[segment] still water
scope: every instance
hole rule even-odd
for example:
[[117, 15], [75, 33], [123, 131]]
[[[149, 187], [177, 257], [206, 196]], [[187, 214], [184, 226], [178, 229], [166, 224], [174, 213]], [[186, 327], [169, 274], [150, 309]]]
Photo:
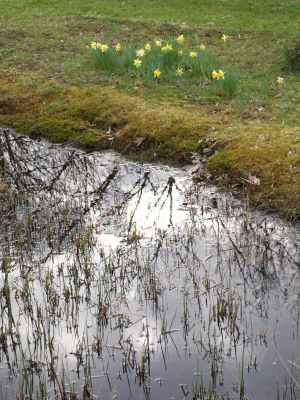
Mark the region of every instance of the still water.
[[0, 395], [2, 399], [44, 398], [83, 399], [93, 398], [104, 399], [300, 399], [300, 336], [299, 329], [300, 301], [300, 275], [299, 230], [278, 219], [249, 211], [240, 201], [210, 185], [199, 175], [191, 175], [178, 168], [133, 163], [113, 152], [86, 152], [64, 145], [51, 144], [42, 140], [33, 140], [9, 130], [0, 130], [0, 137], [0, 308]]

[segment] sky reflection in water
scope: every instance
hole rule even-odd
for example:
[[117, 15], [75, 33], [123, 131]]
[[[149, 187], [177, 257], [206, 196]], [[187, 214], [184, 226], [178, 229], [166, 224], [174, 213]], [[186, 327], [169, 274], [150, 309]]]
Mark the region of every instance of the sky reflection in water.
[[2, 266], [0, 276], [1, 301], [0, 376], [2, 398], [69, 398], [134, 399], [209, 398], [240, 398], [244, 380], [244, 398], [277, 398], [277, 383], [280, 397], [297, 399], [300, 393], [297, 377], [300, 367], [299, 322], [299, 270], [298, 231], [278, 220], [245, 210], [215, 188], [175, 168], [135, 164], [111, 152], [89, 153], [41, 141], [33, 141], [10, 130], [2, 130], [1, 135], [0, 164], [2, 178], [0, 182], [1, 218], [0, 229]]

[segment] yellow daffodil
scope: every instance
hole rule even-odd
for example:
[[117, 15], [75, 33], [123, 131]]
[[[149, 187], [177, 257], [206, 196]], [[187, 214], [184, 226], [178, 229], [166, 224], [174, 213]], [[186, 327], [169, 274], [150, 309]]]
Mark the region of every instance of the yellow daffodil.
[[134, 66], [138, 67], [137, 68], [141, 66], [142, 61], [138, 59], [134, 60]]
[[181, 35], [177, 38], [175, 39], [179, 42], [177, 43], [182, 43], [184, 41], [184, 37], [185, 36]]
[[167, 51], [172, 51], [173, 50], [172, 45], [168, 45], [167, 43], [166, 49], [167, 47]]
[[136, 53], [137, 57], [143, 57], [145, 54], [145, 50], [143, 49], [139, 49], [141, 50], [137, 50]]
[[215, 79], [217, 78], [218, 81], [220, 78], [225, 79], [225, 72], [224, 72], [221, 70], [218, 71], [220, 72], [216, 72], [215, 69], [212, 73], [212, 78]]
[[277, 83], [282, 84], [284, 79], [281, 77], [277, 77]]
[[115, 48], [118, 53], [121, 49], [121, 46], [119, 42], [115, 47]]
[[155, 46], [161, 46], [161, 41], [157, 40], [155, 44], [157, 45]]
[[101, 48], [102, 46], [102, 44], [98, 42], [97, 41], [96, 46], [97, 48]]
[[161, 70], [160, 72], [158, 68], [157, 70], [154, 71], [154, 77], [159, 77], [161, 74]]
[[212, 78], [215, 79], [215, 78], [220, 79], [218, 77], [218, 73], [214, 70], [212, 73]]
[[183, 54], [181, 50], [179, 51], [178, 52], [179, 56], [183, 56], [181, 55]]
[[145, 49], [149, 51], [150, 51], [151, 47], [151, 46], [148, 42], [145, 46]]
[[96, 49], [96, 45], [97, 47], [96, 42], [92, 42], [91, 44], [91, 48], [94, 49]]
[[195, 52], [190, 52], [190, 57], [194, 58], [197, 57], [197, 53]]
[[203, 44], [200, 46], [200, 50], [203, 51], [205, 50], [205, 46]]
[[176, 75], [181, 76], [183, 73], [183, 69], [179, 69], [179, 67], [176, 71]]
[[225, 74], [226, 73], [221, 70], [219, 70], [218, 76], [218, 80], [220, 78], [225, 79], [225, 75], [224, 77]]
[[162, 53], [163, 52], [167, 51], [167, 47], [162, 47], [161, 51], [162, 49]]
[[101, 50], [102, 48], [102, 52], [103, 52], [107, 51], [109, 47], [106, 45], [102, 45]]
[[228, 36], [227, 36], [224, 34], [223, 33], [222, 40], [225, 42], [227, 40]]

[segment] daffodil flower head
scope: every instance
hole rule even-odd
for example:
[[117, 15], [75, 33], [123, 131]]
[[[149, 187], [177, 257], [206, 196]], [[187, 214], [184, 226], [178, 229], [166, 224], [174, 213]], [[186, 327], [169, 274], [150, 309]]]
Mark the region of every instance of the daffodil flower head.
[[142, 61], [138, 59], [134, 60], [134, 67], [135, 65], [138, 69], [141, 65]]
[[172, 51], [173, 50], [172, 45], [168, 45], [168, 43], [166, 47], [167, 51]]
[[215, 70], [212, 72], [212, 78], [215, 79], [215, 78], [219, 79], [218, 74]]
[[149, 51], [150, 51], [151, 47], [151, 46], [148, 42], [145, 46], [145, 49]]
[[102, 52], [106, 52], [107, 51], [109, 47], [106, 45], [102, 45], [101, 50], [102, 48]]
[[183, 54], [181, 50], [179, 51], [178, 52], [179, 56], [183, 56], [181, 55]]
[[175, 39], [179, 42], [177, 43], [182, 43], [184, 41], [184, 37], [185, 36], [181, 35]]
[[143, 57], [145, 54], [145, 50], [143, 49], [139, 49], [141, 50], [137, 50], [136, 53], [137, 57]]
[[205, 45], [202, 44], [200, 47], [200, 50], [203, 51], [205, 50]]
[[162, 72], [158, 69], [154, 71], [154, 77], [160, 77], [161, 73]]
[[162, 50], [161, 48], [162, 52], [163, 52], [167, 51], [167, 47], [165, 46], [166, 47], [162, 47]]
[[156, 46], [160, 47], [161, 45], [161, 41], [157, 40], [156, 39], [156, 43], [155, 41]]
[[195, 52], [190, 52], [190, 57], [194, 58], [197, 57], [197, 53]]
[[118, 53], [121, 49], [121, 46], [119, 42], [115, 47], [115, 48]]
[[97, 44], [95, 43], [97, 42], [92, 42], [91, 44], [91, 48], [94, 49], [96, 49]]
[[226, 41], [228, 37], [229, 36], [227, 36], [224, 34], [223, 33], [222, 39], [225, 43]]
[[176, 71], [176, 75], [181, 76], [183, 73], [183, 69], [179, 69], [179, 67]]
[[284, 79], [281, 77], [277, 77], [277, 83], [282, 84]]
[[97, 41], [96, 46], [97, 48], [101, 48], [102, 46], [102, 44], [98, 42]]
[[219, 70], [218, 76], [218, 80], [220, 78], [225, 79], [225, 75], [224, 77], [225, 74], [226, 73], [221, 70]]

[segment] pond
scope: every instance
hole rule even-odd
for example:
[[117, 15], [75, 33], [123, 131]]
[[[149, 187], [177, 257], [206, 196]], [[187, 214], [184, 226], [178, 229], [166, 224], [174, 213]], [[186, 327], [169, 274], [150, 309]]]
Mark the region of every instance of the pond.
[[0, 134], [0, 234], [1, 240], [0, 257], [0, 393], [1, 399], [168, 399], [300, 399], [300, 336], [299, 327], [300, 305], [300, 275], [299, 230], [278, 219], [252, 212], [231, 195], [223, 193], [196, 174], [192, 175], [177, 168], [134, 163], [113, 152], [84, 152], [67, 145], [52, 144], [40, 139], [32, 140], [9, 129], [1, 129]]

